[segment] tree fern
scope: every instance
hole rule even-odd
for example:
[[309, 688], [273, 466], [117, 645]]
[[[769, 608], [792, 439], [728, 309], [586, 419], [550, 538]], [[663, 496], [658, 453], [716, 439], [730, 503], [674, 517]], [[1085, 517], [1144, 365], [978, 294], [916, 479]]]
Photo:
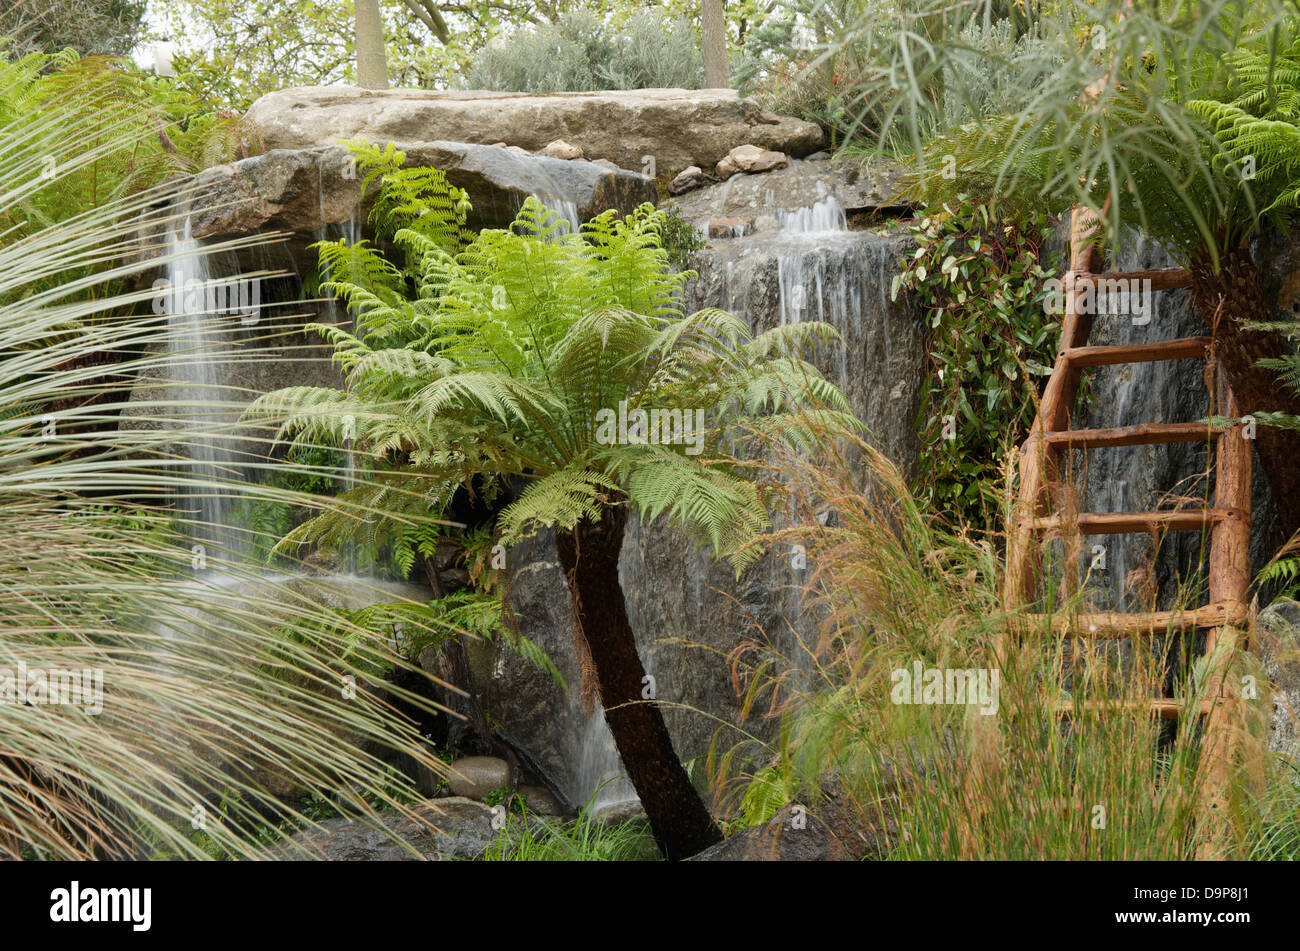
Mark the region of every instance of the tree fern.
[[[338, 441], [349, 431], [359, 449], [396, 467], [379, 485], [343, 494], [331, 511], [296, 531], [290, 540], [339, 538], [359, 512], [393, 504], [408, 517], [407, 491], [436, 504], [461, 485], [498, 486], [514, 476], [528, 480], [521, 496], [503, 511], [496, 528], [509, 543], [546, 526], [566, 532], [581, 520], [596, 520], [609, 505], [631, 504], [649, 518], [663, 517], [695, 529], [720, 554], [732, 554], [767, 524], [760, 497], [724, 451], [743, 441], [738, 422], [777, 419], [807, 408], [828, 408], [822, 424], [852, 427], [845, 397], [807, 359], [838, 340], [834, 329], [816, 322], [776, 328], [754, 338], [735, 316], [711, 308], [685, 317], [680, 311], [682, 275], [669, 269], [661, 240], [663, 216], [648, 205], [623, 218], [609, 211], [571, 235], [542, 203], [529, 198], [511, 228], [484, 231], [455, 253], [431, 237], [459, 229], [466, 209], [426, 186], [436, 178], [401, 168], [401, 151], [356, 145], [361, 165], [380, 187], [382, 210], [404, 223], [394, 233], [415, 291], [397, 300], [392, 270], [374, 259], [374, 249], [333, 243], [321, 249], [342, 274], [356, 274], [366, 286], [336, 279], [337, 292], [360, 311], [356, 333], [322, 327], [348, 377], [347, 391], [289, 388], [255, 402], [251, 415], [280, 419], [281, 438]], [[634, 413], [704, 413], [699, 433], [664, 444], [609, 444], [597, 439], [599, 415], [622, 407]], [[792, 422], [772, 430], [810, 446], [814, 434]], [[376, 520], [352, 530], [374, 534]]]

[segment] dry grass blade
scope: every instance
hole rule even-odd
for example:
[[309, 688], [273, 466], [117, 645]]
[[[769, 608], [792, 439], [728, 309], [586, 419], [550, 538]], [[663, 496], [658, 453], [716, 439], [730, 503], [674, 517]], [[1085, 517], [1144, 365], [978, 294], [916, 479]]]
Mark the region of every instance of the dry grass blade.
[[[119, 425], [137, 373], [171, 348], [169, 324], [145, 312], [152, 291], [103, 296], [96, 290], [107, 281], [131, 280], [156, 267], [131, 258], [137, 217], [174, 197], [164, 190], [125, 198], [17, 237], [0, 238], [0, 854], [10, 858], [259, 856], [286, 831], [311, 823], [298, 799], [281, 796], [286, 782], [303, 794], [330, 800], [364, 820], [390, 809], [415, 817], [412, 782], [389, 766], [396, 751], [437, 772], [443, 769], [402, 709], [429, 703], [384, 681], [384, 671], [409, 665], [390, 638], [322, 605], [287, 580], [229, 562], [218, 571], [195, 571], [190, 530], [165, 501], [177, 488], [193, 493], [230, 491], [228, 481], [182, 460], [160, 460], [160, 445], [200, 444], [214, 436], [201, 420], [175, 414], [166, 434]], [[96, 102], [73, 91], [46, 106], [35, 125], [0, 128], [0, 209], [16, 208], [33, 188], [48, 186], [36, 156], [58, 129], [64, 137]], [[72, 263], [86, 272], [74, 281], [60, 282]], [[261, 490], [250, 481], [241, 489], [254, 499]], [[293, 493], [266, 490], [282, 501]]]

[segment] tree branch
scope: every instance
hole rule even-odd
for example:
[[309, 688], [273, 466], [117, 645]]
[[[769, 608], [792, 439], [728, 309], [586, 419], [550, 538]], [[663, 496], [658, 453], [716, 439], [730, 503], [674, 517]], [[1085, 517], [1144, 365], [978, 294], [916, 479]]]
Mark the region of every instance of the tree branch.
[[439, 41], [445, 45], [450, 42], [450, 32], [445, 21], [437, 7], [425, 0], [402, 0], [408, 9], [422, 22], [426, 25]]

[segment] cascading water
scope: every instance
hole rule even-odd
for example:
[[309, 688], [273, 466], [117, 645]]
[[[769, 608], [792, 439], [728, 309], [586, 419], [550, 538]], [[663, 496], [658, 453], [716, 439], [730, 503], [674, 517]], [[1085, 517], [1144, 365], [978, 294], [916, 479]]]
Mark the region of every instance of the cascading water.
[[[559, 233], [578, 234], [582, 231], [576, 202], [569, 199], [554, 197], [538, 196], [539, 200], [543, 202], [554, 214], [552, 221], [562, 225]], [[567, 226], [567, 232], [563, 229]]]
[[177, 422], [185, 434], [184, 450], [190, 459], [179, 503], [191, 521], [191, 532], [197, 541], [229, 551], [239, 545], [228, 529], [234, 496], [221, 486], [239, 475], [230, 439], [222, 432], [228, 427], [228, 414], [222, 410], [222, 382], [219, 367], [222, 345], [220, 314], [228, 309], [230, 284], [212, 277], [207, 256], [193, 237], [188, 216], [180, 228], [170, 230], [167, 242], [166, 291], [160, 295], [168, 318], [170, 400], [177, 412]]
[[583, 807], [590, 803], [590, 812], [597, 815], [639, 801], [636, 793], [624, 771], [621, 759], [606, 721], [603, 710], [598, 709], [586, 722], [581, 740], [570, 797], [577, 806]]
[[778, 211], [777, 220], [781, 231], [786, 234], [814, 234], [830, 232], [844, 232], [848, 230], [846, 213], [833, 194], [827, 192], [814, 205], [791, 212]]
[[[844, 333], [848, 327], [861, 323], [865, 294], [876, 277], [863, 268], [863, 236], [848, 230], [846, 214], [833, 194], [823, 189], [822, 197], [812, 205], [776, 215], [779, 231], [761, 242], [775, 254], [780, 324], [814, 321], [828, 322]], [[848, 348], [840, 346], [836, 380], [842, 388], [848, 385]], [[734, 301], [729, 300], [726, 305], [736, 310]], [[888, 337], [883, 340], [888, 355]]]
[[[332, 279], [331, 269], [326, 261], [318, 260], [318, 288], [325, 305], [322, 317], [325, 322], [338, 326], [343, 326], [350, 321], [350, 317], [344, 310], [333, 291], [327, 285]], [[355, 210], [347, 222], [337, 225], [323, 225], [312, 232], [316, 243], [340, 239], [350, 246], [355, 245], [362, 238]], [[320, 215], [324, 217], [323, 207]]]
[[[1110, 447], [1075, 453], [1074, 466], [1082, 490], [1079, 503], [1080, 511], [1109, 512], [1149, 510], [1166, 506], [1166, 493], [1202, 496], [1206, 482], [1197, 476], [1207, 468], [1208, 456], [1202, 444], [1170, 444], [1146, 446]], [[1194, 361], [1162, 361], [1102, 367], [1092, 372], [1087, 398], [1072, 426], [1076, 428], [1118, 428], [1145, 422], [1184, 422], [1204, 418], [1210, 407], [1200, 365]], [[1081, 568], [1085, 572], [1092, 568], [1089, 588], [1094, 610], [1147, 611], [1152, 594], [1158, 598], [1158, 607], [1172, 607], [1178, 577], [1187, 577], [1199, 554], [1200, 538], [1195, 532], [1169, 533], [1156, 549], [1150, 534], [1085, 537]], [[1206, 331], [1187, 291], [1157, 292], [1148, 323], [1125, 314], [1098, 312], [1089, 342], [1094, 345], [1138, 344], [1201, 334]], [[1128, 235], [1116, 254], [1112, 269], [1124, 271], [1172, 266], [1167, 253], [1141, 235]], [[1106, 554], [1104, 572], [1096, 560], [1099, 552]]]
[[[317, 283], [324, 306], [321, 318], [323, 322], [354, 331], [353, 318], [341, 304], [329, 284], [333, 278], [330, 266], [325, 258], [317, 255]], [[347, 246], [354, 246], [362, 239], [357, 209], [354, 209], [346, 222], [335, 225], [326, 223], [313, 231], [316, 243], [341, 239]], [[351, 439], [346, 439], [342, 448], [342, 489], [346, 491], [355, 487], [358, 479], [357, 460]], [[349, 571], [356, 572], [359, 562], [355, 545], [347, 544], [340, 554]], [[322, 186], [320, 216], [325, 220], [325, 212]]]

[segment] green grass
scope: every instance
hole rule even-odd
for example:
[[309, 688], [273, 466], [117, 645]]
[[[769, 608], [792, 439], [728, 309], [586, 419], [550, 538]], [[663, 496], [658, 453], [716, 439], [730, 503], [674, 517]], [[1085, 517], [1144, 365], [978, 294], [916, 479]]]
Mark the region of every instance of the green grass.
[[484, 861], [659, 861], [661, 856], [647, 823], [641, 819], [604, 820], [595, 816], [592, 811], [595, 798], [594, 793], [576, 819], [569, 821], [528, 815], [524, 810], [509, 814], [506, 826], [484, 856]]

